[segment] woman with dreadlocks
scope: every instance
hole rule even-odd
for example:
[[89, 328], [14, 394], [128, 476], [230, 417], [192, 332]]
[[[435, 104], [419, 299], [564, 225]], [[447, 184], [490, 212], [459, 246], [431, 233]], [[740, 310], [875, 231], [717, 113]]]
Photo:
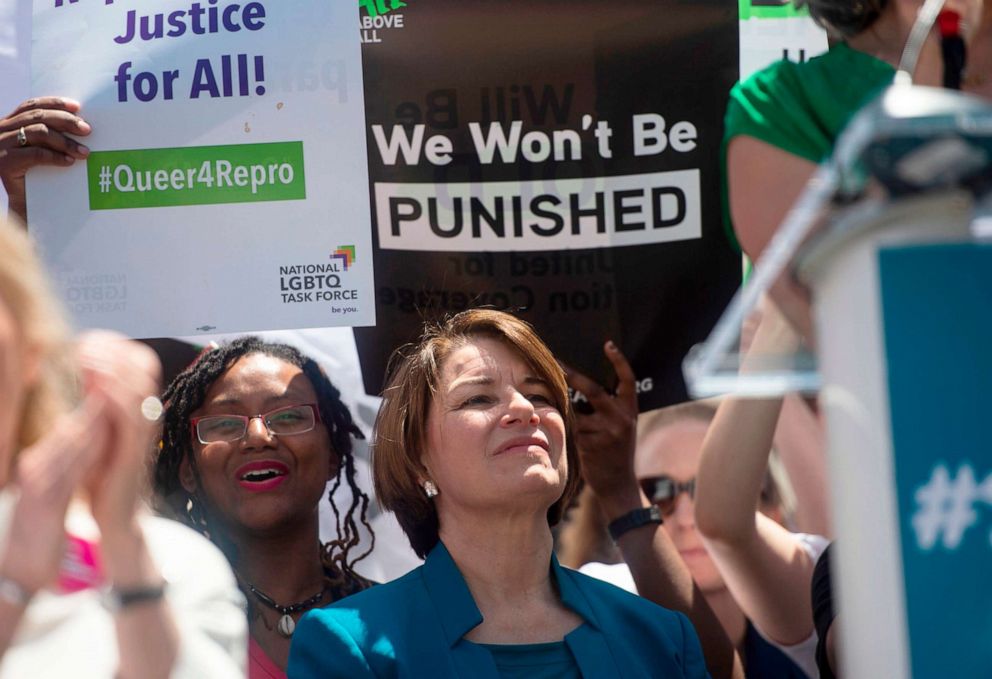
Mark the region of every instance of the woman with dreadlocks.
[[[174, 380], [165, 393], [166, 408], [162, 448], [155, 465], [155, 490], [179, 518], [214, 541], [228, 557], [249, 603], [249, 679], [283, 678], [296, 621], [307, 610], [327, 604], [368, 587], [371, 583], [352, 569], [371, 549], [353, 558], [349, 551], [359, 544], [358, 521], [367, 527], [368, 498], [357, 486], [351, 438], [362, 438], [338, 392], [315, 362], [290, 346], [265, 342], [256, 337], [244, 337], [206, 353]], [[322, 545], [318, 536], [318, 506], [328, 481], [335, 480], [328, 498], [337, 520], [338, 538]], [[343, 515], [334, 502], [334, 493], [345, 481], [351, 489], [352, 502]]]

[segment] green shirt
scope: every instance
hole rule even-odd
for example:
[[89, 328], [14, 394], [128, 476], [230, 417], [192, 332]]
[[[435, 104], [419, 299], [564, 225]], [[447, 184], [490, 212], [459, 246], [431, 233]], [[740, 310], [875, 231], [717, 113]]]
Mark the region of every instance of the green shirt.
[[733, 238], [726, 187], [726, 149], [730, 140], [739, 135], [750, 136], [799, 157], [818, 164], [828, 157], [838, 136], [850, 118], [880, 90], [891, 82], [895, 72], [892, 66], [867, 54], [851, 48], [844, 43], [838, 43], [827, 52], [802, 63], [783, 60], [769, 66], [736, 85], [731, 92], [726, 115], [722, 154], [725, 217], [729, 235]]

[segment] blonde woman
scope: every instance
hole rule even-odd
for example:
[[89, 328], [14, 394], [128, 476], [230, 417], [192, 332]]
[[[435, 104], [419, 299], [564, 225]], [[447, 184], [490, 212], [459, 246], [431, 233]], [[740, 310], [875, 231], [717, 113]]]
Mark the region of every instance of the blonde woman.
[[156, 400], [147, 398], [158, 391], [159, 365], [150, 350], [108, 333], [88, 333], [73, 348], [28, 238], [20, 228], [0, 221], [0, 418], [0, 677], [86, 677], [103, 678], [203, 677], [230, 678], [243, 676], [245, 628], [234, 580], [221, 555], [207, 541], [175, 523], [145, 515], [140, 503], [145, 457], [153, 437]]

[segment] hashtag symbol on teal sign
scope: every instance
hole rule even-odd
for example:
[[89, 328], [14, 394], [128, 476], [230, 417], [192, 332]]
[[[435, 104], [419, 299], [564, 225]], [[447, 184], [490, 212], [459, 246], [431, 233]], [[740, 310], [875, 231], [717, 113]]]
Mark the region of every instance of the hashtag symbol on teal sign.
[[915, 491], [917, 509], [911, 521], [916, 535], [918, 546], [925, 551], [933, 549], [939, 540], [948, 551], [960, 548], [966, 530], [979, 521], [976, 506], [981, 503], [992, 505], [992, 474], [988, 475], [981, 484], [977, 483], [974, 471], [969, 464], [960, 466], [953, 480], [946, 466], [942, 465], [935, 467], [928, 482]]

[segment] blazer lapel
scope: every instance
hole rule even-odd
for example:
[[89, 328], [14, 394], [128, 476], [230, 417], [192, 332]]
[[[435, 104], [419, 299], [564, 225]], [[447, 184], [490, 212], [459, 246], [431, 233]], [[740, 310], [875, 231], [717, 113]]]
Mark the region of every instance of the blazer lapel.
[[577, 662], [583, 677], [592, 677], [606, 679], [617, 678], [621, 677], [619, 668], [613, 657], [612, 652], [602, 632], [587, 623], [565, 636], [565, 641]]
[[556, 556], [552, 554], [551, 569], [563, 604], [584, 619], [585, 623], [565, 636], [565, 642], [576, 659], [583, 677], [593, 677], [607, 679], [621, 677], [620, 665], [615, 659], [611, 648], [602, 632], [598, 617], [586, 597], [571, 577], [570, 573], [560, 566]]
[[[425, 588], [440, 621], [449, 655], [451, 677], [462, 679], [500, 679], [493, 657], [486, 649], [463, 640], [463, 636], [482, 622], [483, 618], [460, 572], [443, 543], [439, 542], [429, 554], [422, 570]], [[436, 668], [436, 672], [443, 672], [442, 668]]]
[[[448, 676], [463, 679], [499, 679], [499, 674], [491, 654], [480, 646], [463, 640], [464, 635], [482, 622], [483, 618], [458, 568], [443, 544], [439, 542], [428, 556], [422, 571], [425, 588], [439, 619], [449, 653], [449, 674], [445, 675], [442, 667], [435, 668], [436, 676]], [[599, 621], [587, 599], [569, 575], [560, 565], [556, 557], [552, 555], [551, 567], [563, 604], [581, 616], [585, 623], [565, 637], [565, 642], [576, 659], [583, 676], [604, 679], [621, 678], [621, 673], [612, 650], [600, 628]]]

